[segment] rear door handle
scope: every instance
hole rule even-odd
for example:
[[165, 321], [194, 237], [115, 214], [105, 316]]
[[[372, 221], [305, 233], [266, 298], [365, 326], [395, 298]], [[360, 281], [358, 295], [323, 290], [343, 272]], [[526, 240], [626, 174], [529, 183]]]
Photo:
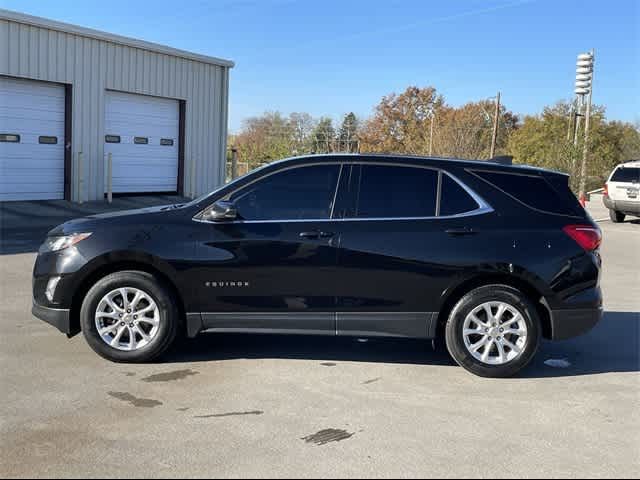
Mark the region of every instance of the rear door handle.
[[332, 232], [328, 232], [320, 231], [316, 230], [316, 231], [301, 232], [299, 235], [300, 238], [313, 239], [317, 239], [321, 238], [325, 239], [328, 238], [332, 238], [335, 234]]
[[461, 228], [453, 228], [445, 230], [446, 233], [450, 235], [455, 236], [472, 235], [477, 233], [478, 232], [468, 227], [463, 227]]

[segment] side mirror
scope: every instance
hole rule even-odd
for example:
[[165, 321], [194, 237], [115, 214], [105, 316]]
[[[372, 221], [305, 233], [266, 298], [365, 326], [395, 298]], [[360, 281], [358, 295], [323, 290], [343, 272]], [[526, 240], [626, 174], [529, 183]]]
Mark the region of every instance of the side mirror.
[[237, 210], [232, 202], [224, 201], [218, 201], [213, 204], [209, 211], [209, 219], [213, 221], [217, 221], [234, 220], [237, 218]]

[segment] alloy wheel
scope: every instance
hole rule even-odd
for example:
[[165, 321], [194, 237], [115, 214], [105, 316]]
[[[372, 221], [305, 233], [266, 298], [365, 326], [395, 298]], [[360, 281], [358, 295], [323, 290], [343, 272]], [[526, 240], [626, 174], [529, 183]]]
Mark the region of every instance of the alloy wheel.
[[159, 310], [153, 298], [147, 293], [137, 288], [129, 287], [122, 287], [105, 294], [98, 304], [95, 315], [95, 324], [100, 338], [107, 344], [113, 348], [124, 351], [132, 351], [140, 349], [149, 344], [158, 333], [160, 322]]
[[502, 301], [494, 301], [484, 303], [476, 307], [466, 316], [463, 326], [463, 335], [465, 347], [474, 358], [485, 364], [492, 365], [503, 365], [512, 361], [519, 357], [525, 349], [528, 332], [527, 326], [523, 316], [514, 306]]

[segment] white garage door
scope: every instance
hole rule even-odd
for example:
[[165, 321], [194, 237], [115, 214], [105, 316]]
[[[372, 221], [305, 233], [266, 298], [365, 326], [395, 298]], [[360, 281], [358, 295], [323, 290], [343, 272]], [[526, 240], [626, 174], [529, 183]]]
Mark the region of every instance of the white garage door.
[[156, 192], [177, 192], [178, 161], [179, 104], [175, 100], [108, 91], [106, 95], [105, 113], [105, 155], [111, 152], [113, 169], [112, 176], [113, 193]]
[[62, 199], [64, 195], [64, 125], [65, 91], [62, 85], [0, 77], [0, 201], [17, 200]]

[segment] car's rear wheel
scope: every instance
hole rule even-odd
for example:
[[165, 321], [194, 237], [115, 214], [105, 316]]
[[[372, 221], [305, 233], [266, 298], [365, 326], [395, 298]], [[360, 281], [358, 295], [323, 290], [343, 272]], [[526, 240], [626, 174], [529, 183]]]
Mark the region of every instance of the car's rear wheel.
[[123, 271], [108, 275], [98, 281], [88, 292], [81, 307], [80, 318], [83, 333], [90, 347], [101, 356], [112, 361], [121, 362], [148, 362], [158, 357], [168, 349], [176, 338], [179, 324], [179, 313], [169, 290], [157, 279], [149, 273], [137, 271]]
[[456, 362], [470, 372], [483, 377], [508, 377], [514, 375], [528, 365], [535, 355], [539, 345], [541, 332], [539, 317], [535, 308], [524, 294], [515, 288], [504, 285], [487, 285], [473, 290], [462, 297], [451, 311], [446, 327], [446, 341], [448, 350]]
[[625, 214], [612, 209], [609, 209], [609, 214], [611, 221], [615, 223], [619, 223], [624, 222], [625, 216]]

